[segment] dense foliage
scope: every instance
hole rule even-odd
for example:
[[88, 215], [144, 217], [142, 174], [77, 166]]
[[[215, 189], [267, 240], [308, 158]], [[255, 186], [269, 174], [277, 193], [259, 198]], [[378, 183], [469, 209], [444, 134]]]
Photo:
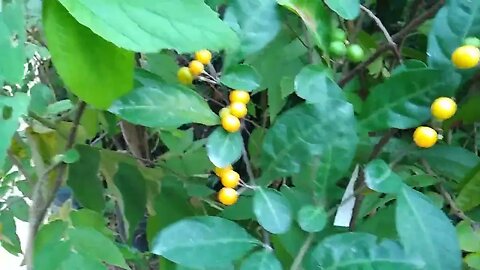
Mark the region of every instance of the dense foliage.
[[[0, 81], [3, 87], [0, 97], [0, 247], [13, 254], [24, 257], [29, 270], [114, 269], [240, 269], [244, 270], [311, 269], [416, 269], [439, 270], [480, 269], [480, 79], [480, 0], [393, 0], [389, 1], [327, 0], [0, 0]], [[28, 245], [22, 251], [14, 220], [29, 221]]]

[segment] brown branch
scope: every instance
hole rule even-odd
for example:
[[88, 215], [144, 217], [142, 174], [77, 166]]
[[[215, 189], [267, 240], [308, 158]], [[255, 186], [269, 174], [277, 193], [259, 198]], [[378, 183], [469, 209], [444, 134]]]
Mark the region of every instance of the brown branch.
[[[25, 254], [25, 258], [28, 270], [33, 270], [33, 255], [35, 238], [39, 228], [46, 215], [47, 211], [55, 197], [56, 194], [63, 182], [67, 166], [64, 162], [60, 162], [53, 165], [43, 173], [35, 186], [32, 197], [32, 204], [30, 208], [29, 219], [29, 232], [27, 242], [27, 248]], [[73, 121], [73, 125], [70, 131], [65, 148], [66, 152], [74, 146], [80, 120], [83, 113], [86, 107], [86, 102], [80, 102], [75, 116]], [[43, 190], [44, 186], [53, 172], [56, 172], [56, 176], [54, 185], [48, 193], [44, 195]]]
[[[444, 4], [444, 0], [441, 0], [421, 15], [413, 20], [408, 24], [400, 31], [392, 36], [392, 40], [395, 42], [399, 42], [406, 36], [410, 33], [415, 30], [427, 20], [433, 17], [437, 12]], [[343, 77], [338, 83], [342, 87], [351, 80], [362, 70], [372, 63], [386, 51], [390, 48], [390, 43], [384, 43], [365, 61], [358, 65]]]

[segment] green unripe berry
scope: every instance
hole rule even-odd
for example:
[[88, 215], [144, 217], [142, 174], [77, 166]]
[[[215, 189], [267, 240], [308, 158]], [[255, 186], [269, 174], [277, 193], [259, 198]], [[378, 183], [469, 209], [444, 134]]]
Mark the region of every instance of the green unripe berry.
[[469, 45], [473, 46], [478, 47], [480, 48], [480, 39], [475, 37], [467, 37], [464, 41], [464, 45]]
[[329, 51], [334, 57], [342, 57], [346, 55], [347, 51], [346, 45], [341, 41], [333, 41], [331, 44], [330, 42]]
[[331, 40], [334, 41], [342, 41], [342, 42], [346, 40], [347, 39], [347, 35], [346, 32], [339, 28], [335, 28], [331, 33]]
[[363, 61], [365, 55], [364, 51], [360, 45], [356, 44], [351, 44], [353, 45], [348, 46], [347, 51], [347, 58], [351, 61], [356, 63], [359, 62]]

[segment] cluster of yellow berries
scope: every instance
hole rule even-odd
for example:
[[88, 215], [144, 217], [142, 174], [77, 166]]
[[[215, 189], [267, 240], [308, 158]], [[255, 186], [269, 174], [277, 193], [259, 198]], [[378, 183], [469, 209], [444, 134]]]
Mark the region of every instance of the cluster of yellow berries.
[[465, 39], [463, 46], [459, 47], [452, 53], [451, 60], [454, 66], [460, 69], [468, 69], [476, 67], [480, 61], [480, 39], [474, 37], [470, 37]]
[[182, 67], [178, 70], [177, 75], [178, 80], [183, 84], [188, 85], [192, 84], [194, 78], [198, 76], [203, 73], [204, 69], [204, 65], [208, 65], [211, 62], [212, 56], [211, 52], [207, 50], [202, 50], [195, 52], [195, 59], [190, 62], [188, 67]]
[[240, 184], [240, 175], [234, 171], [231, 165], [224, 168], [220, 168], [216, 167], [215, 170], [215, 174], [219, 177], [221, 182], [224, 187], [219, 191], [218, 195], [218, 199], [222, 204], [227, 205], [233, 205], [238, 199], [238, 192], [234, 189]]
[[240, 90], [231, 91], [229, 95], [230, 105], [220, 110], [219, 115], [221, 119], [221, 123], [223, 128], [227, 131], [232, 133], [237, 131], [241, 128], [240, 118], [244, 118], [247, 114], [248, 111], [246, 105], [250, 100], [250, 96], [248, 92]]
[[[457, 106], [456, 102], [452, 99], [447, 97], [440, 97], [433, 102], [431, 106], [431, 113], [434, 118], [441, 121], [449, 119], [455, 114], [457, 110]], [[413, 135], [413, 139], [416, 145], [423, 148], [429, 148], [436, 144], [439, 136], [436, 130], [430, 127], [426, 126], [417, 127]]]

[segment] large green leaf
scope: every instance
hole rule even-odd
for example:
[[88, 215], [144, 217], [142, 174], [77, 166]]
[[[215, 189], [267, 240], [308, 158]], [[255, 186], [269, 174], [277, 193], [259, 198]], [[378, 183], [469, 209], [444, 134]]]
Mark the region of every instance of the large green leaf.
[[136, 166], [121, 162], [118, 165], [118, 170], [114, 177], [114, 182], [121, 196], [120, 206], [121, 206], [123, 216], [125, 220], [125, 230], [128, 234], [129, 239], [132, 239], [134, 231], [144, 215], [146, 204], [146, 197], [147, 193], [146, 188], [146, 183], [144, 177], [140, 172]]
[[275, 234], [285, 233], [290, 228], [292, 221], [292, 213], [290, 205], [287, 199], [280, 193], [274, 190], [263, 188], [259, 188], [255, 190], [253, 202], [254, 213], [260, 225], [268, 231]]
[[330, 37], [330, 32], [332, 28], [332, 19], [330, 14], [328, 10], [322, 1], [300, 0], [277, 0], [278, 4], [284, 6], [290, 10], [298, 15], [303, 21], [306, 26], [313, 37], [316, 44], [323, 50], [327, 50], [329, 45]]
[[155, 85], [145, 86], [136, 89], [127, 95], [115, 101], [109, 111], [132, 123], [150, 127], [175, 128], [183, 124], [190, 123], [199, 123], [207, 125], [213, 125], [218, 123], [218, 116], [211, 111], [207, 103], [201, 96], [191, 89], [178, 84], [167, 84], [159, 82]]
[[240, 38], [240, 43], [239, 54], [242, 56], [246, 56], [259, 51], [265, 47], [269, 42], [273, 40], [279, 31], [281, 26], [275, 0], [264, 0], [260, 1], [254, 0], [231, 0], [225, 14], [225, 20], [237, 33]]
[[175, 49], [181, 53], [185, 53], [207, 48], [213, 50], [218, 50], [234, 46], [238, 41], [233, 31], [218, 18], [218, 14], [214, 13], [202, 0], [141, 0], [137, 1], [121, 0], [110, 1], [106, 0], [59, 0], [75, 18], [79, 22], [89, 28], [98, 35], [122, 48], [139, 52], [157, 52], [163, 49]]
[[169, 226], [163, 230], [156, 236], [152, 246], [153, 253], [164, 257], [178, 264], [191, 267], [211, 267], [221, 265], [226, 265], [243, 256], [260, 242], [247, 233], [242, 227], [231, 221], [217, 217], [209, 216], [185, 218]]
[[84, 145], [78, 145], [75, 149], [79, 152], [80, 158], [78, 161], [69, 165], [67, 183], [72, 189], [76, 200], [84, 207], [94, 210], [101, 213], [105, 207], [104, 188], [101, 180], [98, 176], [98, 172], [100, 163], [100, 155], [99, 151]]
[[0, 142], [0, 168], [3, 167], [8, 149], [11, 143], [11, 139], [17, 130], [19, 126], [19, 118], [23, 115], [27, 113], [28, 108], [30, 99], [29, 96], [23, 93], [17, 93], [12, 97], [4, 96], [0, 96], [0, 114], [1, 112], [0, 121], [0, 137], [2, 138]]
[[451, 55], [455, 49], [461, 45], [466, 37], [480, 35], [480, 1], [460, 0], [453, 0], [448, 2], [438, 13], [435, 18], [430, 32], [428, 38], [428, 48], [427, 52], [429, 57], [428, 60], [430, 66], [437, 68], [452, 68]]
[[67, 258], [72, 252], [70, 242], [60, 241], [50, 242], [45, 248], [35, 252], [34, 257], [34, 270], [47, 270], [58, 269], [61, 265], [63, 263], [63, 259]]
[[352, 105], [344, 101], [335, 99], [327, 99], [314, 104], [302, 104], [291, 109], [282, 115], [278, 119], [267, 133], [264, 140], [263, 147], [262, 166], [263, 170], [262, 183], [266, 183], [275, 178], [287, 176], [299, 173], [302, 168], [318, 163], [318, 159], [327, 161], [328, 157], [323, 155], [335, 148], [335, 155], [339, 155], [343, 158], [330, 160], [336, 174], [342, 173], [349, 168], [355, 152], [358, 140], [355, 128], [355, 120]]
[[309, 103], [314, 103], [319, 102], [327, 98], [335, 98], [344, 99], [343, 95], [342, 90], [331, 78], [331, 74], [327, 68], [321, 65], [311, 65], [302, 69], [300, 73], [296, 76], [295, 81], [295, 88], [296, 94], [304, 99]]
[[406, 129], [418, 126], [430, 118], [430, 105], [435, 98], [442, 96], [452, 96], [454, 93], [460, 81], [460, 77], [456, 74], [449, 71], [444, 71], [429, 69], [405, 71], [391, 77], [383, 83], [379, 84], [372, 89], [370, 94], [365, 102], [360, 118], [360, 127], [368, 131], [374, 131], [392, 128]]
[[212, 132], [208, 138], [207, 145], [206, 144], [208, 156], [211, 162], [216, 166], [222, 168], [232, 164], [236, 162], [240, 158], [242, 154], [243, 144], [243, 140], [240, 132], [230, 133], [225, 131], [222, 127], [218, 127], [214, 132]]
[[380, 240], [374, 235], [363, 233], [343, 233], [327, 237], [313, 249], [309, 266], [313, 269], [336, 270], [359, 269], [406, 270], [423, 269], [423, 262], [407, 255], [399, 243], [388, 239]]
[[[134, 53], [117, 47], [98, 36], [88, 28], [77, 22], [57, 0], [45, 0], [43, 4], [43, 24], [50, 54], [57, 71], [67, 87], [71, 91], [84, 101], [100, 109], [107, 109], [113, 101], [131, 90], [133, 86]], [[113, 9], [100, 14], [114, 14]], [[101, 8], [104, 2], [94, 1]], [[83, 9], [81, 5], [77, 5], [76, 12]], [[115, 25], [124, 27], [126, 22], [122, 22]]]
[[412, 189], [408, 186], [404, 186], [398, 195], [397, 201], [396, 220], [396, 227], [401, 241], [405, 248], [407, 253], [413, 256], [420, 256], [424, 261], [427, 269], [436, 270], [457, 270], [461, 269], [461, 254], [458, 240], [456, 236], [455, 228], [451, 223], [447, 216], [438, 208], [432, 204], [430, 200], [421, 193]]
[[457, 205], [460, 209], [464, 211], [468, 211], [480, 205], [480, 165], [474, 168], [470, 171], [462, 182], [463, 186], [460, 191], [456, 199]]
[[0, 84], [3, 84], [3, 79], [12, 84], [21, 84], [24, 72], [24, 64], [26, 61], [25, 45], [26, 37], [23, 7], [22, 8], [23, 2], [19, 0], [16, 0], [9, 4], [5, 4], [2, 11], [0, 8], [0, 50], [2, 53], [2, 59], [0, 62]]
[[358, 0], [324, 0], [327, 5], [341, 17], [347, 20], [352, 20], [356, 18], [359, 14], [360, 12], [360, 1]]
[[392, 171], [386, 162], [380, 159], [376, 159], [368, 163], [364, 170], [365, 177], [365, 181], [368, 187], [373, 190], [380, 192], [387, 193], [394, 193], [398, 192], [401, 188], [403, 182], [399, 175]]
[[233, 89], [238, 89], [248, 91], [252, 91], [257, 89], [260, 85], [261, 78], [256, 70], [252, 66], [244, 64], [233, 66], [229, 68], [222, 74], [220, 82], [225, 85]]
[[239, 270], [281, 270], [282, 267], [272, 250], [268, 250], [264, 250], [258, 251], [252, 254], [245, 259], [242, 264]]
[[84, 269], [93, 270], [107, 270], [107, 267], [103, 264], [102, 263], [91, 258], [78, 253], [70, 252], [69, 256], [63, 262], [60, 269], [58, 270], [86, 270]]

